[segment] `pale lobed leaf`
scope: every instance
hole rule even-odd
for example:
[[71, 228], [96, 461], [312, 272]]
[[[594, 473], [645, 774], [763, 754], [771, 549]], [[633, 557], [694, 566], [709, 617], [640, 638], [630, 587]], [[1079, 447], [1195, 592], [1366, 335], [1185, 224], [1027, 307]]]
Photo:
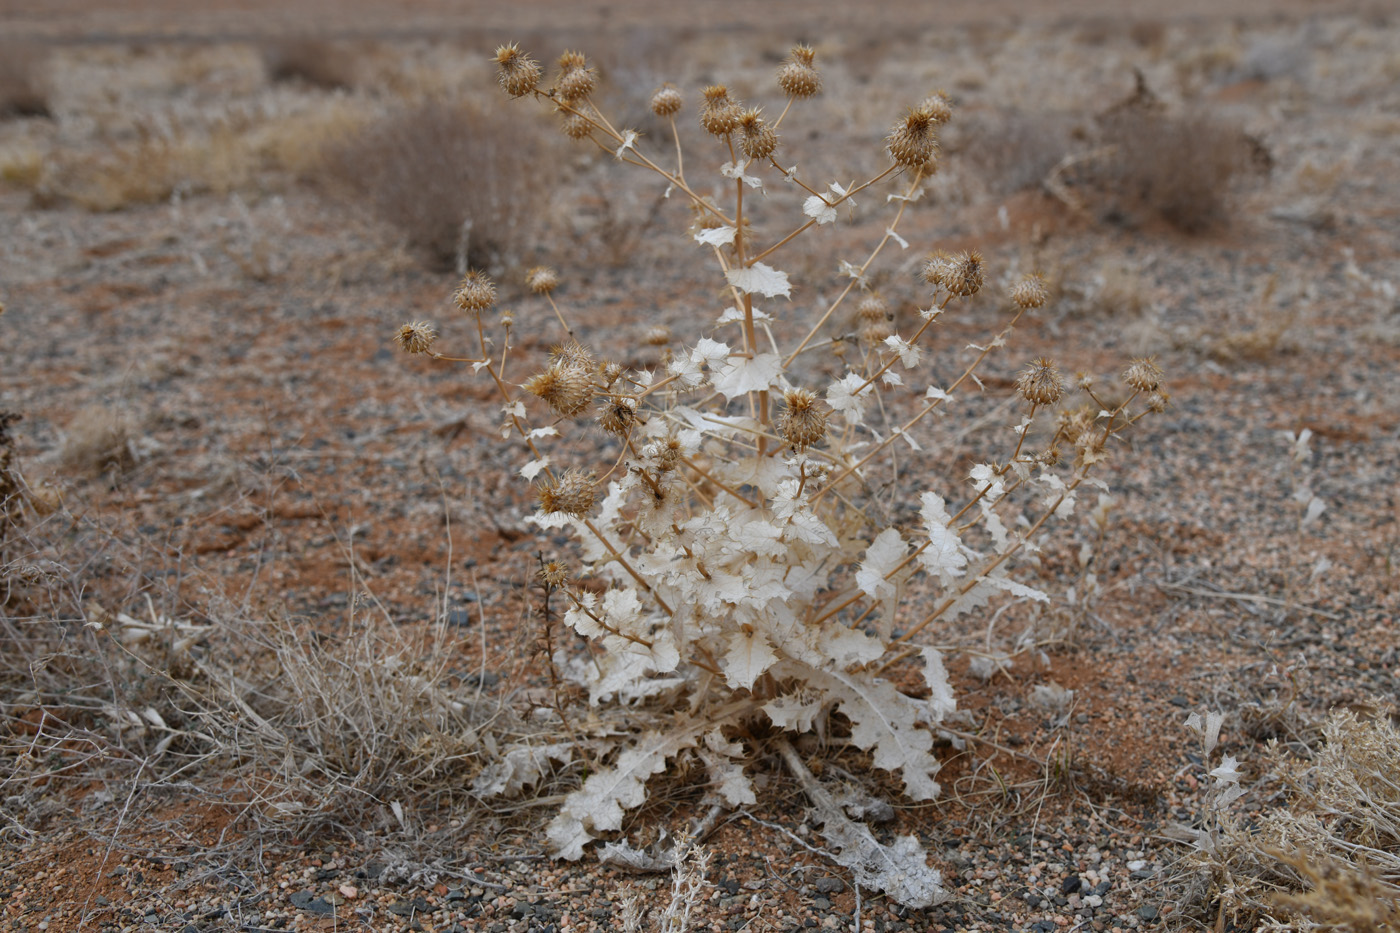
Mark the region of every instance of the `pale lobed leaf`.
[[550, 457], [546, 456], [539, 459], [531, 461], [522, 466], [519, 472], [521, 476], [528, 480], [532, 480], [549, 465]]
[[790, 296], [791, 288], [787, 273], [779, 271], [761, 262], [756, 262], [745, 268], [730, 269], [725, 273], [729, 283], [741, 291], [751, 294], [759, 294], [765, 297]]
[[929, 491], [921, 495], [921, 514], [931, 544], [919, 554], [919, 561], [929, 573], [940, 578], [962, 576], [966, 568], [967, 560], [958, 537], [950, 526], [951, 520], [943, 499], [936, 493]]
[[519, 745], [509, 748], [501, 758], [484, 769], [472, 782], [472, 792], [480, 797], [517, 796], [526, 788], [538, 782], [550, 761], [567, 763], [573, 759], [574, 747], [570, 741], [537, 746]]
[[832, 383], [827, 389], [827, 403], [833, 410], [841, 412], [850, 424], [859, 424], [863, 422], [863, 410], [866, 402], [874, 386], [866, 384], [866, 380], [857, 373], [848, 373], [845, 377]]
[[750, 633], [734, 632], [728, 638], [728, 649], [721, 662], [728, 684], [735, 689], [749, 689], [764, 672], [777, 661], [778, 657], [764, 635], [759, 632]]
[[790, 731], [805, 733], [812, 731], [816, 717], [821, 711], [825, 703], [819, 699], [804, 702], [794, 696], [788, 695], [769, 701], [762, 708], [776, 727]]
[[898, 335], [892, 335], [885, 340], [885, 345], [898, 354], [902, 365], [906, 368], [913, 368], [921, 362], [922, 350]]
[[909, 244], [908, 244], [907, 240], [897, 233], [893, 227], [888, 227], [886, 233], [889, 237], [897, 242], [902, 249], [907, 249]]
[[943, 655], [937, 648], [925, 647], [920, 650], [924, 663], [924, 679], [932, 694], [925, 700], [927, 708], [922, 720], [932, 725], [939, 723], [948, 715], [956, 711], [956, 702], [943, 660]]
[[702, 230], [693, 235], [696, 242], [705, 245], [716, 247], [730, 245], [734, 242], [736, 231], [734, 227], [726, 225]]
[[757, 804], [757, 797], [751, 781], [745, 773], [742, 764], [724, 759], [717, 756], [702, 753], [702, 757], [706, 764], [711, 783], [714, 787], [715, 792], [726, 806], [733, 808]]
[[885, 599], [894, 594], [895, 587], [886, 577], [898, 564], [908, 549], [896, 528], [887, 528], [878, 535], [867, 550], [866, 557], [856, 575], [856, 582], [867, 595], [874, 599]]
[[814, 220], [818, 225], [822, 225], [834, 222], [837, 217], [837, 212], [835, 207], [831, 205], [819, 195], [812, 195], [805, 200], [803, 206], [803, 213]]
[[733, 359], [721, 370], [716, 372], [713, 378], [714, 388], [729, 400], [754, 391], [762, 391], [777, 385], [783, 373], [783, 358], [776, 354], [761, 354], [749, 359], [743, 358]]
[[[747, 318], [744, 310], [737, 307], [731, 306], [725, 309], [716, 321], [717, 326], [732, 323], [743, 323]], [[772, 316], [762, 310], [755, 308], [751, 310], [754, 322], [773, 322]]]
[[635, 143], [639, 135], [636, 131], [629, 129], [622, 130], [622, 143], [615, 152], [615, 158], [621, 159], [626, 151], [631, 150], [635, 151]]
[[720, 169], [721, 174], [729, 178], [741, 181], [750, 188], [763, 189], [763, 183], [760, 178], [747, 174], [745, 165], [731, 162], [725, 162]]

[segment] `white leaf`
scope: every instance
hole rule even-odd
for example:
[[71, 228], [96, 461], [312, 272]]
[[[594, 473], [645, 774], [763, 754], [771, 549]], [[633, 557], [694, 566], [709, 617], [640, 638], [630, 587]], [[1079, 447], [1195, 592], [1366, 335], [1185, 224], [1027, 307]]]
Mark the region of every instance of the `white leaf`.
[[623, 139], [622, 143], [615, 152], [615, 157], [621, 159], [626, 151], [630, 149], [635, 150], [635, 142], [638, 137], [638, 133], [634, 130], [626, 129], [622, 131]]
[[525, 418], [527, 413], [523, 401], [517, 400], [509, 405], [503, 406], [502, 410], [508, 417]]
[[503, 757], [483, 770], [472, 782], [472, 792], [481, 797], [493, 797], [498, 796], [515, 797], [540, 780], [549, 761], [567, 763], [573, 759], [574, 746], [569, 741], [538, 746], [517, 745], [508, 749]]
[[725, 225], [700, 231], [694, 235], [696, 242], [711, 246], [722, 246], [732, 244], [737, 230], [733, 227]]
[[891, 227], [886, 229], [886, 234], [897, 242], [903, 250], [908, 248], [908, 242]]
[[1238, 770], [1238, 760], [1233, 756], [1224, 756], [1219, 766], [1208, 773], [1210, 776], [1222, 782], [1238, 783], [1242, 773]]
[[534, 429], [529, 432], [528, 437], [531, 439], [548, 436], [556, 436], [560, 433], [556, 427], [552, 426], [547, 426]]
[[531, 461], [523, 466], [519, 471], [522, 476], [528, 480], [532, 480], [543, 470], [549, 465], [549, 457], [546, 456], [540, 459]]
[[815, 220], [818, 225], [824, 225], [835, 221], [837, 216], [837, 210], [819, 195], [813, 195], [804, 200], [803, 211], [805, 215]]
[[924, 720], [932, 724], [937, 724], [956, 710], [956, 701], [951, 688], [941, 652], [932, 647], [926, 647], [920, 650], [925, 663], [923, 675], [932, 694], [925, 701], [928, 709]]
[[825, 704], [820, 699], [807, 702], [802, 702], [790, 694], [770, 701], [762, 707], [774, 725], [781, 729], [801, 733], [812, 732], [815, 718]]
[[783, 358], [776, 354], [761, 354], [750, 359], [739, 358], [730, 362], [713, 380], [715, 390], [725, 395], [728, 400], [747, 394], [752, 391], [761, 391], [777, 385], [779, 378], [783, 372]]
[[881, 374], [881, 379], [882, 383], [892, 386], [899, 386], [903, 385], [903, 380], [900, 374], [892, 370], [887, 370]]
[[850, 424], [862, 424], [865, 401], [874, 386], [866, 384], [866, 380], [857, 373], [848, 373], [845, 377], [832, 383], [827, 389], [827, 401], [831, 408], [844, 414]]
[[750, 634], [735, 631], [728, 639], [729, 649], [722, 662], [727, 682], [733, 689], [748, 689], [778, 658], [765, 636], [758, 632]]
[[756, 262], [751, 267], [727, 270], [726, 276], [730, 284], [744, 292], [751, 294], [759, 294], [767, 297], [790, 296], [791, 287], [786, 273], [777, 270], [761, 262]]
[[716, 792], [726, 805], [732, 808], [750, 805], [757, 803], [757, 797], [750, 780], [745, 774], [742, 764], [707, 756], [707, 765], [711, 783], [715, 785]]
[[895, 588], [885, 577], [892, 572], [906, 552], [906, 546], [898, 531], [893, 528], [887, 528], [878, 535], [867, 550], [866, 558], [856, 576], [857, 585], [870, 597], [878, 600], [887, 598], [894, 595]]
[[[741, 308], [731, 306], [726, 308], [716, 322], [719, 325], [742, 322], [746, 320], [745, 311]], [[773, 320], [772, 316], [754, 307], [752, 311], [753, 321], [758, 322], [769, 322]]]
[[755, 176], [748, 175], [745, 171], [746, 166], [726, 161], [720, 170], [721, 174], [727, 177], [741, 181], [749, 187], [759, 189], [763, 188], [763, 183], [761, 179]]
[[898, 354], [902, 365], [906, 368], [911, 368], [919, 364], [922, 354], [922, 350], [898, 335], [892, 335], [885, 340], [885, 345]]
[[1323, 512], [1326, 508], [1326, 503], [1318, 497], [1314, 496], [1308, 503], [1306, 512], [1301, 521], [1301, 525], [1305, 528], [1312, 524]]

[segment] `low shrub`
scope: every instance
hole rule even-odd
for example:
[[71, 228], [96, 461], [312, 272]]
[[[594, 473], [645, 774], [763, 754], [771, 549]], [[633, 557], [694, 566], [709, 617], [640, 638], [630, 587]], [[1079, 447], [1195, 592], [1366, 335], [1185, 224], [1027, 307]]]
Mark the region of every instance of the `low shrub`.
[[0, 41], [0, 119], [23, 117], [47, 117], [51, 115], [47, 89], [44, 82], [43, 70], [48, 56], [47, 49], [33, 42], [13, 41]]

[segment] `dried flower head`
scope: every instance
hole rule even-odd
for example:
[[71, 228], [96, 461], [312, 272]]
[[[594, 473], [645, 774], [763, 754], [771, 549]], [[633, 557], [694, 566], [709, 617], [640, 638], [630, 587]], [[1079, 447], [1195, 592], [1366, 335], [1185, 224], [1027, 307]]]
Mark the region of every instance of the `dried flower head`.
[[543, 371], [531, 377], [523, 386], [526, 391], [542, 399], [560, 417], [574, 417], [587, 407], [593, 397], [593, 379], [588, 369], [574, 365], [564, 365], [554, 362]]
[[550, 561], [543, 564], [537, 573], [540, 582], [551, 588], [557, 588], [567, 585], [569, 578], [568, 566], [559, 561]]
[[540, 510], [548, 514], [562, 513], [581, 518], [587, 515], [592, 508], [596, 498], [596, 479], [593, 474], [571, 469], [555, 479], [545, 481], [535, 488]]
[[560, 73], [556, 83], [556, 95], [561, 101], [571, 104], [590, 95], [596, 86], [596, 71], [588, 65], [584, 55], [575, 51], [566, 51], [561, 56], [558, 62]]
[[742, 113], [739, 118], [739, 127], [743, 133], [740, 142], [742, 151], [749, 159], [764, 159], [770, 156], [776, 148], [778, 140], [776, 132], [762, 117], [759, 108], [750, 108]]
[[935, 117], [927, 110], [919, 108], [909, 111], [904, 118], [893, 126], [887, 140], [887, 149], [892, 159], [898, 164], [907, 168], [920, 168], [934, 160], [938, 151]]
[[952, 119], [953, 110], [951, 101], [944, 91], [936, 91], [920, 103], [918, 109], [928, 114], [935, 126], [943, 126]]
[[463, 278], [453, 296], [454, 303], [461, 309], [478, 313], [488, 308], [495, 301], [496, 291], [494, 283], [484, 274], [476, 270], [469, 270]]
[[952, 266], [952, 257], [939, 250], [926, 260], [920, 271], [921, 278], [936, 288], [941, 287]]
[[870, 292], [861, 299], [856, 308], [856, 318], [860, 338], [868, 344], [881, 344], [894, 333], [892, 313], [883, 297], [877, 292]]
[[513, 97], [519, 97], [529, 93], [538, 86], [541, 75], [540, 65], [520, 50], [517, 44], [512, 43], [497, 48], [495, 58], [498, 69], [498, 81], [501, 87]]
[[803, 450], [821, 440], [825, 435], [827, 427], [827, 413], [818, 401], [815, 392], [803, 389], [788, 390], [784, 395], [785, 408], [780, 417], [777, 426], [780, 433], [795, 450]]
[[600, 404], [597, 422], [606, 433], [619, 437], [626, 437], [636, 422], [637, 400], [631, 396], [611, 395], [603, 400]]
[[552, 365], [571, 366], [591, 370], [594, 365], [594, 357], [590, 351], [574, 339], [566, 343], [551, 348], [550, 359]]
[[780, 88], [790, 96], [797, 98], [805, 98], [813, 96], [821, 90], [821, 76], [814, 66], [814, 49], [804, 45], [800, 45], [793, 48], [788, 59], [781, 66], [776, 77]]
[[1155, 363], [1154, 358], [1134, 358], [1122, 377], [1128, 385], [1141, 392], [1156, 392], [1160, 387], [1163, 372]]
[[526, 281], [529, 288], [536, 294], [549, 294], [558, 287], [559, 283], [558, 273], [553, 268], [542, 266], [536, 266], [529, 269], [526, 274]]
[[621, 364], [616, 362], [608, 362], [599, 367], [599, 373], [604, 387], [610, 389], [621, 378], [625, 371], [625, 367]]
[[428, 352], [438, 336], [430, 323], [421, 321], [415, 321], [402, 325], [394, 335], [394, 339], [401, 349], [410, 354], [419, 354]]
[[672, 334], [670, 328], [663, 324], [658, 324], [649, 328], [644, 335], [643, 340], [644, 343], [651, 346], [666, 346], [672, 341]]
[[1011, 290], [1010, 295], [1012, 302], [1022, 309], [1032, 309], [1042, 307], [1047, 301], [1047, 291], [1043, 277], [1038, 272], [1024, 276]]
[[1036, 405], [1055, 405], [1064, 394], [1064, 381], [1058, 372], [1054, 369], [1052, 361], [1047, 358], [1037, 358], [1017, 376], [1016, 388], [1024, 399]]
[[592, 122], [585, 116], [581, 114], [573, 114], [566, 116], [561, 126], [564, 135], [573, 140], [580, 140], [588, 137], [594, 129]]
[[656, 464], [657, 470], [663, 474], [675, 470], [681, 463], [684, 453], [683, 447], [679, 439], [673, 436], [669, 436], [653, 445], [652, 444], [651, 456]]
[[1147, 398], [1147, 407], [1149, 411], [1159, 414], [1166, 410], [1170, 403], [1170, 394], [1164, 391], [1156, 391], [1149, 394]]
[[959, 297], [968, 297], [976, 293], [984, 285], [985, 273], [983, 258], [978, 250], [963, 251], [950, 259], [942, 277], [942, 286], [952, 294]]
[[715, 85], [704, 89], [700, 121], [705, 130], [715, 136], [724, 136], [730, 133], [738, 126], [742, 111], [739, 102], [729, 99], [727, 86]]
[[651, 97], [650, 105], [653, 112], [656, 116], [666, 118], [673, 116], [681, 109], [683, 101], [680, 93], [671, 83], [666, 83], [656, 90]]

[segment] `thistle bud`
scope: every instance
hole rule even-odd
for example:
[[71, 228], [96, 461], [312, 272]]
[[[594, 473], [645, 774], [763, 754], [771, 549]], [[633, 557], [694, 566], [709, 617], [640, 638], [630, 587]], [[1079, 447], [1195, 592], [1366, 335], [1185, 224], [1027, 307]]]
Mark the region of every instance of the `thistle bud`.
[[593, 354], [585, 347], [576, 341], [570, 342], [553, 347], [550, 355], [551, 363], [555, 365], [578, 367], [587, 370], [592, 370], [594, 363]]
[[587, 138], [593, 130], [593, 126], [589, 119], [580, 114], [573, 114], [566, 117], [561, 126], [563, 134], [573, 140], [581, 140]]
[[596, 480], [593, 474], [570, 469], [558, 478], [541, 483], [535, 490], [540, 509], [547, 514], [562, 513], [582, 519], [592, 508], [596, 498]]
[[526, 281], [529, 288], [536, 294], [549, 294], [559, 286], [559, 278], [557, 272], [552, 268], [541, 266], [537, 266], [529, 269], [526, 274]]
[[495, 300], [496, 290], [494, 284], [487, 276], [476, 270], [469, 270], [461, 281], [453, 296], [454, 303], [463, 310], [479, 312], [489, 307]]
[[722, 137], [732, 132], [738, 125], [742, 112], [739, 104], [729, 98], [727, 88], [721, 84], [705, 88], [703, 95], [704, 100], [700, 116], [701, 125], [710, 134]]
[[921, 102], [918, 109], [928, 114], [935, 126], [942, 126], [951, 120], [953, 112], [951, 101], [944, 91], [937, 91]]
[[892, 324], [893, 316], [886, 302], [878, 292], [871, 292], [862, 298], [856, 308], [856, 317], [860, 338], [868, 344], [881, 344], [894, 333]]
[[550, 561], [542, 565], [537, 575], [541, 583], [552, 588], [558, 588], [567, 584], [569, 579], [569, 573], [566, 565], [559, 561]]
[[898, 164], [907, 168], [919, 168], [934, 160], [938, 151], [935, 116], [927, 110], [920, 108], [912, 110], [900, 121], [893, 126], [887, 140], [887, 149], [892, 159]]
[[976, 293], [984, 285], [985, 274], [982, 255], [977, 250], [962, 252], [951, 259], [943, 276], [942, 286], [952, 294], [959, 297], [968, 297]]
[[761, 116], [761, 111], [755, 107], [741, 113], [738, 123], [743, 135], [740, 142], [742, 151], [749, 159], [764, 159], [770, 156], [776, 148], [778, 137], [773, 129]]
[[1024, 399], [1036, 405], [1055, 405], [1064, 394], [1064, 381], [1053, 367], [1052, 361], [1046, 358], [1037, 358], [1024, 370], [1020, 373], [1016, 381], [1016, 388]]
[[574, 417], [587, 407], [593, 396], [593, 381], [590, 372], [583, 367], [572, 365], [562, 365], [556, 362], [528, 380], [522, 387], [528, 392], [542, 399], [560, 417]]
[[784, 394], [785, 409], [779, 418], [777, 426], [780, 433], [794, 449], [801, 451], [821, 440], [825, 435], [827, 427], [827, 415], [818, 401], [815, 393], [804, 389], [793, 389]]
[[613, 395], [601, 401], [597, 422], [606, 433], [618, 437], [626, 437], [636, 422], [637, 399], [629, 396]]
[[1047, 299], [1047, 290], [1042, 276], [1038, 274], [1031, 274], [1023, 277], [1010, 291], [1010, 297], [1013, 303], [1026, 310], [1042, 307]]
[[1154, 358], [1134, 358], [1122, 377], [1128, 385], [1141, 392], [1157, 392], [1164, 372], [1155, 364]]
[[653, 93], [650, 103], [651, 109], [656, 116], [664, 118], [670, 117], [679, 112], [683, 104], [681, 93], [672, 85], [668, 83], [663, 85]]
[[596, 71], [588, 65], [582, 52], [566, 51], [559, 60], [560, 75], [556, 83], [556, 96], [565, 103], [573, 103], [590, 95], [596, 86]]
[[513, 97], [519, 97], [529, 93], [537, 87], [541, 76], [540, 65], [522, 52], [516, 43], [497, 48], [495, 58], [498, 68], [498, 81], [503, 90]]
[[647, 330], [643, 338], [644, 343], [651, 346], [666, 346], [671, 342], [672, 336], [670, 329], [666, 325], [658, 324], [651, 327]]
[[777, 80], [780, 88], [790, 96], [797, 98], [805, 98], [813, 96], [821, 90], [821, 78], [814, 66], [814, 50], [803, 44], [792, 49], [789, 59], [784, 62], [778, 71]]
[[430, 322], [416, 321], [402, 325], [394, 335], [394, 339], [401, 349], [410, 354], [428, 353], [437, 335]]

